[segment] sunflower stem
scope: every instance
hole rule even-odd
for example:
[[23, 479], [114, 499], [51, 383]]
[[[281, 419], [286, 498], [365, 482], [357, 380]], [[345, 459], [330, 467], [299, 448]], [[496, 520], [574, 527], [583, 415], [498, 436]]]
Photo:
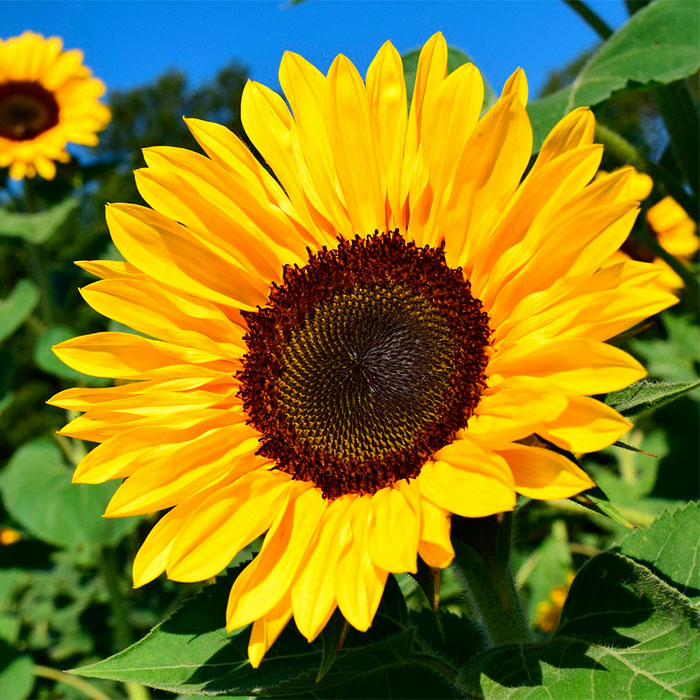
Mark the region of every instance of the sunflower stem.
[[529, 639], [530, 632], [515, 585], [511, 564], [511, 554], [513, 513], [506, 513], [484, 518], [469, 518], [453, 517], [453, 542], [456, 555], [455, 562], [460, 574], [475, 616], [485, 632], [489, 647], [512, 643], [521, 643]]
[[580, 0], [563, 0], [563, 2], [571, 8], [575, 12], [604, 40], [608, 39], [613, 33], [613, 29], [593, 10]]
[[[48, 272], [44, 252], [39, 244], [26, 241], [26, 247], [29, 264], [34, 278], [40, 289], [40, 303], [43, 319], [49, 326], [53, 325], [54, 317], [52, 288]], [[34, 187], [32, 179], [24, 178], [24, 194], [26, 211], [30, 214], [36, 212]]]

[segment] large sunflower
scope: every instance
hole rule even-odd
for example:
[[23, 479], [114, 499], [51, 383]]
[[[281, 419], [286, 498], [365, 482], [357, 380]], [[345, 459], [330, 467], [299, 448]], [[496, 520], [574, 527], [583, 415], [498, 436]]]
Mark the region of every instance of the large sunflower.
[[466, 64], [447, 76], [447, 50], [442, 34], [429, 39], [421, 54], [409, 113], [400, 55], [386, 42], [370, 65], [365, 83], [347, 57], [336, 57], [326, 77], [296, 54], [285, 53], [279, 75], [291, 112], [280, 95], [249, 81], [241, 104], [246, 132], [277, 178], [260, 165], [239, 139], [221, 125], [188, 119], [188, 126], [208, 157], [175, 147], [146, 149], [147, 168], [135, 172], [139, 190], [151, 208], [119, 203], [106, 209], [111, 235], [126, 261], [82, 262], [84, 268], [102, 279], [81, 291], [94, 309], [149, 336], [115, 332], [93, 334], [64, 342], [54, 348], [63, 362], [85, 373], [135, 381], [111, 388], [65, 390], [51, 403], [86, 413], [63, 428], [63, 434], [100, 443], [77, 467], [75, 481], [89, 483], [125, 478], [105, 511], [109, 518], [169, 509], [146, 538], [134, 562], [134, 585], [141, 586], [163, 573], [177, 581], [203, 581], [224, 569], [239, 550], [266, 532], [262, 549], [233, 584], [225, 619], [230, 630], [253, 622], [249, 653], [255, 667], [291, 617], [309, 641], [317, 636], [336, 608], [360, 631], [370, 627], [389, 572], [416, 571], [418, 555], [431, 567], [446, 567], [452, 559], [450, 514], [475, 517], [511, 510], [519, 493], [532, 498], [565, 498], [593, 485], [586, 473], [556, 451], [525, 443], [534, 434], [564, 450], [587, 453], [612, 444], [631, 424], [591, 395], [621, 389], [646, 374], [632, 356], [602, 342], [677, 300], [650, 285], [659, 269], [632, 260], [601, 270], [601, 264], [626, 239], [639, 205], [622, 197], [630, 170], [593, 182], [603, 149], [592, 143], [594, 120], [588, 109], [577, 109], [555, 127], [523, 181], [532, 148], [525, 75], [519, 70], [509, 79], [498, 102], [480, 119], [484, 90], [478, 69]]
[[11, 178], [34, 177], [37, 173], [47, 180], [55, 176], [55, 161], [66, 162], [69, 157], [66, 148], [68, 143], [96, 145], [97, 134], [110, 120], [110, 110], [98, 101], [105, 91], [105, 84], [91, 76], [90, 70], [82, 64], [83, 54], [78, 50], [62, 51], [62, 40], [57, 37], [47, 38], [28, 31], [19, 36], [0, 41], [0, 167], [9, 167]]

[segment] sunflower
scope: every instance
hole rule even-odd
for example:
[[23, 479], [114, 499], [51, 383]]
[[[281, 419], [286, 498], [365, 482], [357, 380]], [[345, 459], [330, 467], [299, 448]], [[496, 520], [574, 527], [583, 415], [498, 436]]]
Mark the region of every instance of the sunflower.
[[70, 143], [93, 146], [97, 143], [97, 133], [109, 122], [110, 114], [108, 108], [97, 101], [105, 92], [104, 84], [91, 76], [90, 70], [82, 64], [83, 54], [78, 50], [62, 51], [62, 40], [57, 37], [47, 38], [28, 31], [19, 36], [0, 41], [0, 167], [9, 167], [12, 179], [33, 178], [37, 174], [46, 179], [53, 179], [56, 170], [54, 161], [65, 162], [70, 158], [65, 148]]
[[[646, 222], [650, 230], [664, 250], [684, 264], [688, 264], [700, 247], [700, 239], [697, 234], [697, 225], [672, 196], [666, 196], [648, 209], [646, 213]], [[633, 259], [651, 261], [663, 271], [654, 284], [669, 291], [682, 289], [684, 285], [682, 278], [660, 257], [655, 257], [647, 247], [630, 238], [623, 244], [622, 248], [611, 256], [607, 264], [614, 264], [624, 260]], [[646, 174], [634, 171], [628, 185], [628, 194], [632, 199], [644, 200], [650, 195], [653, 188], [653, 180]]]
[[637, 360], [602, 341], [677, 300], [650, 284], [660, 271], [650, 264], [628, 261], [603, 270], [601, 265], [626, 239], [639, 205], [622, 197], [631, 169], [593, 183], [603, 150], [592, 142], [595, 121], [587, 109], [574, 110], [553, 129], [524, 180], [532, 149], [525, 75], [517, 69], [496, 104], [481, 118], [484, 85], [477, 69], [468, 63], [447, 76], [447, 47], [441, 34], [434, 35], [421, 52], [410, 112], [400, 56], [389, 42], [380, 49], [363, 80], [347, 57], [337, 56], [326, 77], [295, 53], [284, 54], [279, 77], [292, 112], [279, 95], [254, 81], [246, 84], [241, 109], [246, 133], [276, 177], [227, 128], [191, 118], [186, 122], [206, 155], [168, 147], [145, 149], [146, 167], [135, 172], [139, 191], [151, 208], [121, 203], [107, 207], [107, 225], [124, 261], [80, 262], [82, 267], [102, 279], [81, 290], [91, 307], [140, 333], [100, 332], [56, 345], [57, 356], [81, 372], [131, 381], [111, 388], [65, 390], [51, 400], [57, 406], [85, 413], [64, 427], [63, 434], [100, 443], [77, 467], [74, 480], [85, 484], [123, 478], [104, 515], [114, 518], [168, 509], [146, 538], [133, 563], [134, 586], [142, 586], [162, 573], [180, 582], [205, 580], [223, 570], [241, 549], [265, 533], [260, 552], [234, 582], [225, 615], [229, 631], [251, 623], [250, 660], [255, 667], [291, 617], [307, 640], [316, 638], [337, 607], [358, 631], [370, 627], [389, 573], [416, 571], [418, 556], [432, 567], [447, 567], [453, 558], [450, 515], [480, 517], [513, 509], [517, 493], [536, 499], [566, 498], [592, 486], [592, 480], [568, 458], [525, 440], [534, 434], [566, 452], [592, 452], [614, 443], [631, 424], [592, 395], [620, 389], [646, 375]]

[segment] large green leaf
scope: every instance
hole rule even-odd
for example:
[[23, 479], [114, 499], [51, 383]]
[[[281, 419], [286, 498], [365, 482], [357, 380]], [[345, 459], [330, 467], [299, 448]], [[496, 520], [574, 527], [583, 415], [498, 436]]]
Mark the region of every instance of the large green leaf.
[[8, 296], [0, 302], [0, 342], [11, 335], [20, 327], [31, 314], [38, 303], [40, 296], [39, 291], [35, 284], [29, 279], [21, 279], [13, 288]]
[[71, 470], [65, 463], [58, 447], [48, 439], [42, 438], [26, 444], [14, 454], [0, 478], [0, 489], [5, 507], [12, 517], [32, 534], [48, 543], [59, 546], [113, 545], [137, 526], [139, 518], [102, 519], [102, 514], [108, 501], [117, 486], [113, 483], [94, 485], [71, 484]]
[[700, 380], [689, 382], [658, 382], [646, 380], [641, 380], [631, 386], [621, 390], [608, 394], [606, 398], [606, 403], [624, 416], [631, 416], [655, 410], [681, 397], [700, 386]]
[[472, 696], [489, 698], [585, 698], [596, 699], [695, 697], [700, 690], [700, 614], [683, 595], [654, 575], [645, 567], [619, 554], [605, 553], [590, 560], [577, 575], [565, 604], [560, 625], [550, 642], [504, 645], [478, 655], [460, 672], [460, 685]]
[[571, 85], [530, 104], [528, 110], [534, 131], [535, 150], [538, 150], [544, 138], [559, 119], [577, 106], [592, 106], [602, 102], [615, 92], [626, 88], [640, 86], [655, 87], [692, 75], [700, 66], [700, 3], [687, 0], [656, 0], [637, 13], [593, 54]]
[[0, 207], [0, 236], [18, 237], [35, 244], [40, 244], [49, 240], [77, 206], [79, 201], [70, 197], [44, 211], [33, 213], [24, 213], [10, 212]]
[[321, 640], [308, 644], [291, 623], [268, 652], [259, 669], [253, 669], [247, 659], [249, 628], [227, 633], [223, 625], [228, 594], [237, 571], [233, 571], [185, 602], [182, 607], [133, 646], [107, 659], [73, 671], [79, 675], [94, 678], [128, 681], [183, 694], [286, 695], [298, 696], [346, 683], [352, 679], [386, 671], [409, 663], [414, 635], [412, 628], [407, 625], [405, 605], [396, 581], [390, 576], [379, 610], [369, 631], [363, 635], [350, 628], [341, 649], [321, 679], [317, 681], [323, 657]]
[[[406, 53], [402, 56], [402, 60], [406, 85], [408, 101], [410, 105], [413, 94], [418, 63], [421, 49], [414, 49]], [[452, 72], [465, 63], [473, 63], [472, 59], [464, 52], [452, 47], [448, 47], [448, 73]], [[493, 90], [488, 82], [484, 78], [484, 110], [489, 108], [496, 102], [496, 97]]]
[[648, 527], [639, 528], [628, 535], [620, 544], [620, 551], [625, 555], [648, 565], [658, 574], [695, 602], [700, 602], [700, 503], [694, 502], [685, 505], [671, 512], [665, 512]]

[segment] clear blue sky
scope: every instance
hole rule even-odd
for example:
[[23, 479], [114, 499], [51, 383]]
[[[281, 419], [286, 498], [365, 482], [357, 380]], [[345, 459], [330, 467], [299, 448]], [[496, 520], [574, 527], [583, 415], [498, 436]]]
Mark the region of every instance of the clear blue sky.
[[[7, 0], [0, 2], [0, 36], [7, 37], [27, 29], [63, 37], [67, 47], [84, 49], [87, 65], [113, 89], [147, 83], [169, 67], [181, 68], [197, 86], [235, 57], [249, 67], [251, 77], [278, 90], [277, 69], [284, 49], [296, 51], [325, 71], [336, 53], [345, 53], [363, 73], [375, 52], [387, 38], [402, 52], [421, 45], [435, 30], [442, 30], [449, 44], [466, 50], [497, 90], [518, 64], [527, 71], [533, 94], [542, 85], [548, 70], [559, 66], [596, 42], [597, 36], [566, 6], [557, 0], [470, 0], [393, 2], [361, 0], [309, 0], [293, 7], [283, 0], [145, 2], [119, 1], [98, 2]], [[589, 2], [615, 28], [623, 24], [626, 14], [622, 0]]]

